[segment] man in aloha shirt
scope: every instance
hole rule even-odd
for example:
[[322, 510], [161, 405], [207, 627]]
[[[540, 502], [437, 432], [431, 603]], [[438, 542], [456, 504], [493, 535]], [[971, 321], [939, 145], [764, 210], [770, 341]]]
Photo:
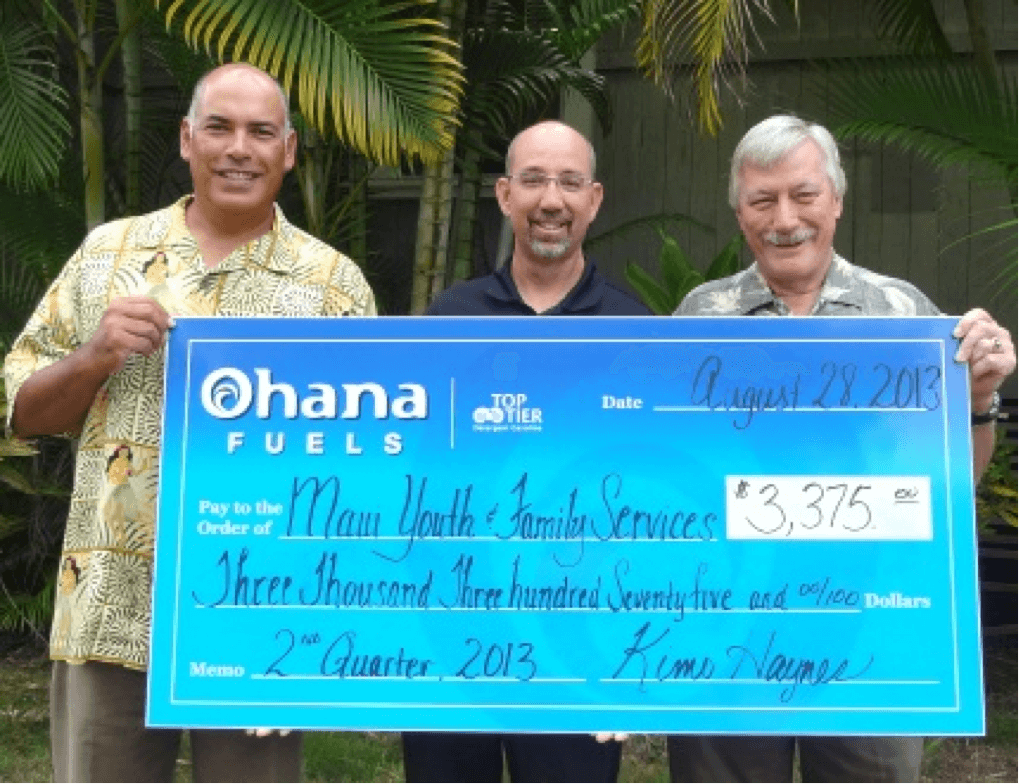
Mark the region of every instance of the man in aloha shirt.
[[[195, 193], [162, 210], [101, 225], [89, 234], [44, 297], [5, 361], [10, 427], [19, 435], [66, 433], [79, 437], [74, 486], [65, 534], [50, 651], [55, 662], [51, 698], [54, 780], [172, 780], [181, 732], [143, 727], [145, 672], [148, 660], [151, 578], [163, 387], [163, 344], [173, 316], [272, 316], [287, 317], [375, 315], [374, 298], [358, 267], [346, 257], [290, 224], [274, 202], [284, 175], [293, 165], [296, 142], [283, 92], [270, 76], [251, 66], [236, 64], [214, 69], [200, 81], [181, 129], [181, 154], [190, 166]], [[301, 766], [300, 735], [253, 737], [242, 732], [192, 732], [195, 780], [297, 780]]]
[[[882, 276], [851, 264], [833, 251], [835, 229], [847, 183], [835, 142], [828, 130], [788, 115], [776, 115], [752, 127], [738, 144], [731, 164], [729, 199], [755, 260], [750, 268], [731, 277], [703, 284], [688, 294], [674, 315], [705, 316], [935, 316], [941, 313], [918, 289], [906, 282]], [[670, 736], [667, 743], [672, 781], [792, 781], [794, 757], [798, 750], [802, 781], [918, 781], [923, 738], [904, 737]], [[953, 334], [961, 341], [954, 360], [969, 364], [974, 474], [978, 478], [989, 461], [993, 448], [999, 386], [1017, 365], [1011, 335], [981, 309], [973, 309], [960, 319]]]

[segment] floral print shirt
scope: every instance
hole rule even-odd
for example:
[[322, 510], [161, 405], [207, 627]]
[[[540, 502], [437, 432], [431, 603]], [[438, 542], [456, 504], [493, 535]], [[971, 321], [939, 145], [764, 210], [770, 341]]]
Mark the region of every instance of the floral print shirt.
[[[20, 386], [35, 372], [63, 358], [92, 338], [109, 303], [116, 297], [138, 295], [154, 297], [173, 316], [374, 316], [374, 297], [359, 268], [345, 256], [290, 224], [277, 207], [272, 230], [239, 248], [211, 269], [205, 266], [196, 241], [184, 224], [189, 195], [167, 208], [145, 215], [111, 222], [93, 230], [50, 287], [4, 362], [9, 418]], [[79, 435], [74, 481], [59, 570], [50, 648], [52, 658], [73, 662], [100, 660], [144, 670], [148, 659], [151, 581], [163, 387], [163, 352], [131, 356], [122, 370], [111, 376], [97, 394]]]
[[[833, 259], [820, 293], [809, 315], [830, 316], [937, 316], [941, 314], [934, 304], [912, 284], [877, 274], [851, 264], [837, 254], [833, 254]], [[748, 269], [727, 278], [707, 282], [691, 291], [680, 304], [673, 315], [700, 316], [783, 316], [791, 314], [789, 308], [774, 294], [761, 274], [755, 261]]]

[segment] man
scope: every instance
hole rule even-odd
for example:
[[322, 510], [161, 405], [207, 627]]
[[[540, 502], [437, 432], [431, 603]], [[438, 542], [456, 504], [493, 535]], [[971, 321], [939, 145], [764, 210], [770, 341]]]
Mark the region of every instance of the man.
[[[749, 130], [736, 148], [731, 167], [729, 200], [756, 262], [746, 271], [698, 287], [682, 301], [675, 315], [764, 316], [936, 316], [940, 312], [919, 290], [905, 282], [881, 276], [851, 264], [833, 251], [833, 239], [846, 185], [835, 141], [826, 128], [781, 114], [765, 120]], [[793, 754], [798, 744], [802, 781], [918, 781], [922, 738], [673, 737], [668, 742], [672, 781], [792, 781]], [[1017, 365], [1010, 334], [979, 308], [964, 315], [953, 333], [961, 341], [955, 359], [969, 364], [973, 418], [974, 476], [979, 476], [992, 455], [999, 386]]]
[[[181, 732], [144, 728], [145, 674], [148, 659], [151, 577], [163, 383], [163, 341], [175, 315], [341, 316], [374, 314], [374, 298], [358, 268], [341, 254], [292, 226], [273, 203], [285, 173], [293, 166], [296, 142], [284, 94], [272, 78], [252, 66], [232, 63], [209, 72], [198, 84], [180, 135], [181, 154], [190, 167], [195, 193], [158, 212], [105, 224], [92, 231], [49, 290], [5, 361], [10, 427], [19, 435], [70, 433], [80, 438], [62, 562], [69, 565], [61, 575], [52, 633], [51, 738], [55, 781], [171, 781]], [[191, 747], [195, 780], [296, 781], [301, 773], [301, 736], [237, 731], [192, 731]]]
[[[514, 238], [513, 254], [508, 264], [494, 274], [456, 285], [437, 296], [427, 313], [448, 316], [598, 315], [650, 315], [646, 307], [604, 279], [582, 252], [583, 238], [602, 201], [602, 185], [594, 180], [595, 158], [590, 143], [573, 129], [559, 122], [543, 122], [522, 131], [511, 143], [506, 158], [506, 175], [496, 182], [496, 194], [501, 210], [512, 223]], [[404, 733], [403, 740], [407, 781], [492, 782], [502, 781], [504, 750], [512, 781], [616, 781], [621, 751], [618, 742], [600, 744], [587, 734], [541, 734]]]

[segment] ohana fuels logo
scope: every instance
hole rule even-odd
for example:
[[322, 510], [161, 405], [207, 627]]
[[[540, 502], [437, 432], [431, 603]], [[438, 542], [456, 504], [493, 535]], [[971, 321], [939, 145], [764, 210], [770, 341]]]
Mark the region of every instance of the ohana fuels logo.
[[492, 393], [491, 398], [491, 406], [480, 406], [474, 409], [472, 416], [473, 420], [473, 431], [478, 432], [541, 432], [543, 424], [543, 413], [540, 407], [527, 406], [528, 396], [522, 393]]

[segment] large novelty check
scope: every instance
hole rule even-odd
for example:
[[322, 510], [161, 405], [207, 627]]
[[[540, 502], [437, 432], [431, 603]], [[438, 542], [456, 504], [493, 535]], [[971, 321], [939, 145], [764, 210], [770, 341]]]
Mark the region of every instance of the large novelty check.
[[983, 728], [970, 437], [965, 369], [953, 362], [952, 319], [440, 319], [391, 318], [358, 320], [180, 319], [169, 337], [148, 710], [152, 726], [660, 732], [968, 734]]

